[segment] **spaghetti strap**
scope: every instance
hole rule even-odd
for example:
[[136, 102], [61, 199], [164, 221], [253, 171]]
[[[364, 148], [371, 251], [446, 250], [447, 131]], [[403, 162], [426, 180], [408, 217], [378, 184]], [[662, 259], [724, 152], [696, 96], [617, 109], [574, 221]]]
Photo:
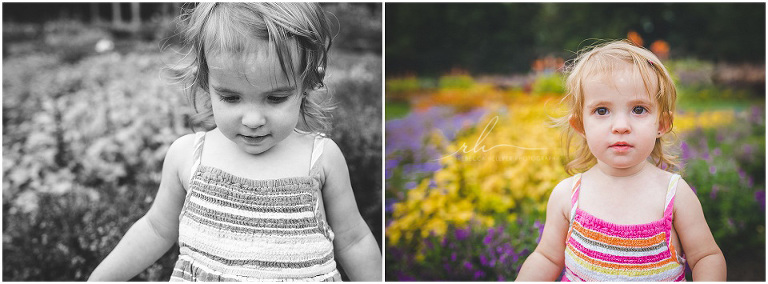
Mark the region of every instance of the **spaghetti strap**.
[[325, 134], [321, 133], [317, 133], [313, 142], [313, 146], [311, 158], [310, 169], [310, 174], [317, 161], [322, 154], [324, 148], [324, 144], [326, 140]]
[[571, 206], [570, 216], [569, 220], [572, 222], [575, 215], [576, 210], [578, 207], [578, 199], [580, 191], [582, 174], [578, 173], [579, 174], [574, 175], [574, 179], [571, 190], [572, 191], [571, 198], [571, 202], [572, 208]]
[[664, 218], [668, 218], [671, 219], [673, 211], [674, 199], [676, 192], [678, 181], [679, 183], [680, 175], [678, 174], [673, 174], [668, 185], [665, 201], [665, 205]]
[[195, 174], [201, 163], [202, 151], [206, 132], [196, 132], [193, 147], [193, 164], [190, 170], [190, 184]]

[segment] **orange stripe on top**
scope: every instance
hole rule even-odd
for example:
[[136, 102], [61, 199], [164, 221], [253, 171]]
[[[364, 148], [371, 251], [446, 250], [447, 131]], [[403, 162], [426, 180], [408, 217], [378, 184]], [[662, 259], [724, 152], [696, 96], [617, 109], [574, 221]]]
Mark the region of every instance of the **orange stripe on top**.
[[572, 227], [586, 238], [598, 241], [615, 246], [634, 247], [648, 247], [666, 241], [665, 233], [661, 232], [653, 237], [648, 238], [628, 239], [606, 235], [583, 227], [577, 222], [573, 222]]

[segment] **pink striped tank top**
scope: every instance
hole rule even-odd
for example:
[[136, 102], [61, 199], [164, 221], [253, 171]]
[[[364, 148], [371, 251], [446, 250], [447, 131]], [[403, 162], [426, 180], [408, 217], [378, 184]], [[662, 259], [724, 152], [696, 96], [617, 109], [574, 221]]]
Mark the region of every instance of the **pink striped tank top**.
[[679, 255], [670, 240], [671, 235], [674, 199], [679, 175], [673, 175], [668, 185], [663, 218], [646, 224], [630, 225], [614, 224], [598, 218], [578, 208], [578, 199], [581, 186], [581, 174], [576, 174], [572, 188], [570, 222], [565, 252], [565, 272], [561, 281], [685, 281], [685, 258]]
[[319, 164], [325, 139], [321, 134], [316, 134], [310, 162], [311, 168], [308, 176], [293, 177], [265, 180], [254, 180], [236, 176], [216, 168], [201, 163], [205, 132], [198, 132], [195, 139], [194, 161], [188, 190], [180, 217], [179, 230], [179, 240], [180, 254], [170, 281], [203, 281], [207, 282], [236, 281], [342, 281], [335, 262], [333, 242], [334, 234], [324, 217], [323, 210], [319, 205], [322, 198], [320, 191], [325, 178]]

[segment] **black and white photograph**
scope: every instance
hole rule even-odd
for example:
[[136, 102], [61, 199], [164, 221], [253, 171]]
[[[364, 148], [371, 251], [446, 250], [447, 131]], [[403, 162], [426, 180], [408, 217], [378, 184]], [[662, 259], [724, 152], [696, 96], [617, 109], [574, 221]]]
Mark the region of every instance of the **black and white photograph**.
[[3, 3], [2, 83], [3, 127], [3, 281], [382, 281], [382, 7], [382, 3], [132, 3]]

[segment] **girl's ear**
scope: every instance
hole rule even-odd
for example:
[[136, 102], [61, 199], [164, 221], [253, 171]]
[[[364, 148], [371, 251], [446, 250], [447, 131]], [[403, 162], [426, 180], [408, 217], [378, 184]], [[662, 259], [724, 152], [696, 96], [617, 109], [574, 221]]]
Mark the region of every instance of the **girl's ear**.
[[657, 138], [659, 138], [670, 131], [671, 131], [673, 118], [673, 113], [670, 111], [663, 113], [660, 119], [657, 135]]
[[583, 125], [574, 115], [570, 115], [569, 122], [570, 126], [580, 134], [583, 136], [585, 135], [583, 127]]

